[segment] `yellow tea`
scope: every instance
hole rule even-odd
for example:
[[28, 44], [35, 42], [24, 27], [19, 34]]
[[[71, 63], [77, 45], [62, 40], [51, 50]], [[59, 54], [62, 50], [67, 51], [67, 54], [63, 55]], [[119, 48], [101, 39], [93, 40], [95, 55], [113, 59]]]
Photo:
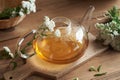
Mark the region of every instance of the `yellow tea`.
[[86, 39], [83, 39], [82, 43], [72, 40], [67, 39], [70, 37], [66, 38], [61, 38], [53, 36], [49, 37], [47, 37], [41, 40], [42, 39], [35, 39], [33, 43], [33, 48], [34, 46], [35, 51], [40, 57], [41, 58], [50, 62], [57, 63], [67, 63], [72, 62], [79, 58], [84, 54], [84, 50], [86, 49], [88, 42]]

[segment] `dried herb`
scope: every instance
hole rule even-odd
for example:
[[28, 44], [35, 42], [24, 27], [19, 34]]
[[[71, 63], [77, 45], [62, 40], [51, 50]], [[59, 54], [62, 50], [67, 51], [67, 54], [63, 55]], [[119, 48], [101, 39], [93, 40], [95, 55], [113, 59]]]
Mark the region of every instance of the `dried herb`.
[[100, 65], [96, 68], [93, 66], [90, 67], [89, 70], [91, 73], [93, 71], [97, 73], [93, 75], [96, 77], [97, 76], [101, 76], [106, 74], [107, 72], [100, 73], [100, 72], [102, 65]]
[[91, 66], [89, 69], [89, 71], [95, 71], [96, 72], [97, 71], [94, 66]]
[[74, 80], [79, 80], [78, 76], [77, 78], [72, 79]]
[[107, 74], [107, 72], [102, 72], [104, 73], [98, 73], [93, 76], [97, 77], [95, 76], [101, 76]]
[[98, 72], [100, 72], [100, 70], [102, 66], [103, 65], [99, 65], [97, 69]]

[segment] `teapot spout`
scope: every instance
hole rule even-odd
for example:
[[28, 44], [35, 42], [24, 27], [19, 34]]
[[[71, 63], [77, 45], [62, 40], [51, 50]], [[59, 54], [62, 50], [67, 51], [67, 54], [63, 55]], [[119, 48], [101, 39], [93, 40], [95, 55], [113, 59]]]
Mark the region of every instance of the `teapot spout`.
[[[90, 5], [82, 18], [80, 22], [80, 25], [83, 25], [85, 21], [90, 21], [92, 17], [93, 11], [94, 13], [95, 7], [91, 5]], [[87, 34], [89, 32], [90, 28], [89, 26], [86, 30]]]

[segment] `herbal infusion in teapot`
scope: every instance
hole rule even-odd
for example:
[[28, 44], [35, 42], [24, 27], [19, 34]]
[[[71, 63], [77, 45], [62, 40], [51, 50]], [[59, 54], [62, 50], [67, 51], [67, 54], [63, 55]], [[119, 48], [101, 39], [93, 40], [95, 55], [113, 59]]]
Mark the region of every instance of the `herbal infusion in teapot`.
[[73, 22], [67, 18], [63, 17], [58, 17], [54, 18], [51, 20], [47, 17], [45, 17], [45, 21], [44, 22], [39, 28], [36, 34], [36, 38], [33, 42], [33, 47], [35, 51], [40, 57], [41, 58], [47, 61], [55, 63], [69, 63], [74, 61], [78, 59], [83, 55], [86, 48], [87, 48], [88, 42], [87, 35], [83, 27], [78, 25], [78, 24], [71, 23]]

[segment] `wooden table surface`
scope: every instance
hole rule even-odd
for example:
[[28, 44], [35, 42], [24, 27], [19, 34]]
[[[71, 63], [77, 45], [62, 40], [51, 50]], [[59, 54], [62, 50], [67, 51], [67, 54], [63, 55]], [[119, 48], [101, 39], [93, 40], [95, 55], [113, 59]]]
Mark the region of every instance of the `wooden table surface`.
[[[33, 29], [37, 28], [43, 19], [43, 17], [47, 15], [48, 16], [52, 18], [58, 16], [64, 16], [69, 18], [72, 19], [79, 21], [80, 19], [83, 15], [85, 11], [90, 4], [94, 5], [96, 9], [93, 15], [92, 21], [90, 25], [91, 27], [92, 25], [91, 34], [92, 32], [95, 36], [96, 35], [96, 31], [94, 27], [94, 24], [97, 22], [95, 18], [100, 16], [100, 15], [104, 14], [105, 11], [111, 8], [115, 5], [118, 5], [116, 6], [120, 7], [120, 0], [37, 0], [36, 5], [37, 3], [37, 12], [34, 14], [27, 15], [25, 19], [24, 19], [22, 23], [20, 23], [17, 27], [6, 30], [0, 30], [0, 39], [3, 39], [9, 37], [7, 36], [16, 35], [21, 35], [21, 36], [26, 33], [32, 30]], [[60, 78], [60, 80], [71, 80], [76, 77], [80, 78], [78, 79], [81, 80], [89, 80], [96, 77], [92, 76], [96, 73], [92, 72], [89, 72], [88, 69], [90, 66], [94, 66], [97, 67], [98, 65], [102, 65], [102, 70], [103, 72], [107, 72], [107, 74], [109, 74], [113, 73], [117, 71], [120, 71], [120, 52], [119, 52], [112, 50], [108, 49], [108, 50], [104, 52], [99, 55], [98, 55], [87, 62], [78, 67], [72, 71], [70, 72], [66, 75]], [[15, 48], [18, 38], [16, 39], [10, 40], [8, 41], [0, 42], [0, 50], [1, 50], [3, 46], [9, 46], [14, 52]], [[5, 67], [9, 65], [6, 63], [10, 62], [7, 60], [1, 60], [0, 63], [0, 78], [1, 78], [3, 73], [7, 71]], [[36, 75], [32, 75], [25, 80], [51, 80], [47, 78], [46, 78], [41, 75], [41, 76]], [[120, 78], [115, 77], [110, 79], [104, 79], [107, 80], [120, 80]], [[10, 0], [13, 1], [13, 2], [16, 0]], [[12, 3], [8, 5], [10, 6]], [[20, 64], [24, 64], [22, 63], [20, 62]], [[9, 0], [5, 0], [8, 1], [10, 1]], [[120, 77], [120, 74], [119, 75]]]

